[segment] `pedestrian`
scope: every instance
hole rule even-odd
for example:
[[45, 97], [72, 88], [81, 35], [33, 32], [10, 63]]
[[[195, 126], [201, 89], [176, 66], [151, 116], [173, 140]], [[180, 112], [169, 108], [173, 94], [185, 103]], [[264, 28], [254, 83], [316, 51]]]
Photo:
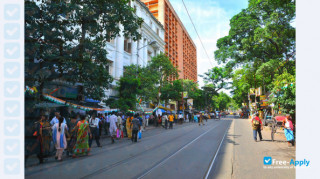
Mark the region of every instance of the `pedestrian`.
[[157, 121], [158, 119], [156, 127], [157, 127], [159, 126], [157, 125], [162, 123], [161, 115], [159, 113], [158, 116]]
[[203, 114], [201, 113], [199, 117], [199, 127], [201, 124], [204, 125], [203, 120]]
[[68, 142], [67, 155], [68, 156], [69, 156], [73, 153], [73, 149], [76, 143], [77, 139], [77, 133], [76, 129], [77, 123], [77, 117], [73, 116], [71, 116], [71, 118], [69, 130], [70, 137]]
[[101, 137], [102, 131], [104, 124], [104, 119], [102, 115], [103, 114], [99, 114], [98, 116], [99, 120], [99, 137]]
[[92, 138], [90, 138], [89, 142], [89, 146], [91, 149], [92, 143], [93, 138], [95, 138], [96, 143], [98, 147], [102, 147], [100, 143], [99, 128], [99, 121], [100, 121], [98, 117], [97, 119], [95, 114], [92, 114], [91, 118], [89, 119], [90, 129], [90, 130], [92, 134]]
[[40, 120], [35, 123], [36, 125], [36, 131], [33, 136], [37, 136], [37, 140], [39, 144], [40, 149], [38, 154], [37, 156], [39, 160], [39, 163], [43, 163], [44, 159], [45, 158], [49, 157], [50, 153], [50, 145], [52, 138], [52, 131], [50, 125], [50, 123], [48, 119], [45, 115], [41, 115], [40, 118]]
[[132, 142], [137, 142], [137, 136], [140, 129], [141, 127], [139, 119], [138, 121], [139, 114], [135, 114], [134, 119], [133, 119], [131, 124], [132, 132], [132, 139], [131, 137]]
[[117, 122], [117, 115], [116, 117], [115, 112], [112, 112], [112, 115], [110, 117], [110, 122], [109, 120], [110, 124], [109, 131], [110, 133], [112, 145], [115, 141], [114, 140], [116, 137], [116, 131], [118, 127]]
[[294, 128], [291, 120], [291, 116], [289, 115], [288, 114], [283, 122], [284, 132], [288, 143], [288, 147], [294, 146], [294, 137], [293, 132]]
[[126, 122], [127, 136], [130, 140], [132, 137], [132, 130], [131, 125], [133, 118], [132, 114], [129, 114], [127, 119]]
[[119, 130], [122, 131], [122, 120], [123, 120], [120, 113], [118, 113], [117, 118], [117, 125]]
[[140, 130], [145, 131], [146, 123], [146, 117], [144, 112], [141, 117], [142, 119], [142, 129]]
[[150, 126], [149, 125], [149, 122], [150, 116], [148, 113], [146, 116], [146, 127]]
[[257, 132], [259, 135], [260, 141], [262, 141], [263, 140], [261, 132], [261, 130], [263, 130], [261, 119], [259, 117], [259, 113], [256, 113], [255, 117], [253, 117], [251, 123], [252, 121], [253, 135], [254, 139], [257, 143]]
[[[58, 117], [61, 116], [59, 111], [56, 111], [55, 114], [55, 118], [54, 116], [50, 122], [51, 126], [52, 126], [57, 123], [59, 123]], [[63, 117], [63, 123], [66, 124], [66, 121]]]
[[174, 119], [175, 125], [178, 121], [178, 116], [177, 112], [174, 116]]
[[55, 145], [56, 151], [55, 159], [59, 161], [62, 161], [62, 156], [64, 149], [68, 148], [67, 147], [66, 133], [69, 137], [67, 125], [64, 122], [63, 124], [64, 119], [60, 116], [57, 117], [57, 118], [59, 122], [53, 125], [52, 129], [53, 133], [53, 141]]
[[73, 149], [73, 158], [78, 157], [84, 155], [89, 155], [90, 149], [88, 141], [92, 138], [92, 136], [89, 125], [88, 121], [86, 121], [86, 117], [83, 115], [81, 116], [80, 117], [80, 121], [78, 121], [76, 128], [75, 128], [77, 136], [76, 141], [76, 143]]
[[169, 114], [169, 122], [170, 124], [169, 129], [173, 129], [173, 127], [174, 117], [172, 113], [170, 116]]
[[180, 122], [181, 125], [183, 122], [183, 117], [181, 113], [180, 113], [178, 117]]
[[108, 114], [107, 114], [106, 118], [105, 122], [106, 120], [106, 127], [107, 135], [109, 135], [110, 119], [110, 116], [112, 115]]
[[108, 126], [107, 122], [108, 118], [108, 114], [106, 113], [105, 112], [104, 119], [104, 125], [103, 126], [105, 135], [108, 135]]
[[196, 113], [194, 116], [194, 122], [198, 123], [196, 122], [198, 122], [198, 117]]
[[164, 128], [167, 129], [168, 127], [168, 117], [166, 113], [165, 112], [162, 118], [162, 119], [164, 122]]

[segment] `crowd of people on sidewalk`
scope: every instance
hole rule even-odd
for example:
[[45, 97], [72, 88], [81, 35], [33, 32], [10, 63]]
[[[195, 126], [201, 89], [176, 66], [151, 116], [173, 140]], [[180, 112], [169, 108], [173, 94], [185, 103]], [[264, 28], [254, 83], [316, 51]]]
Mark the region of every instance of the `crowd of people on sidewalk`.
[[63, 161], [63, 154], [66, 154], [66, 156], [76, 158], [89, 155], [92, 148], [93, 139], [95, 140], [96, 146], [101, 148], [102, 146], [100, 139], [103, 136], [110, 137], [112, 145], [116, 140], [120, 140], [125, 137], [135, 142], [141, 137], [141, 133], [145, 131], [148, 126], [152, 124], [156, 127], [161, 126], [165, 129], [173, 129], [173, 124], [182, 124], [185, 122], [198, 123], [199, 125], [205, 125], [203, 121], [210, 118], [209, 114], [200, 113], [190, 114], [180, 114], [164, 113], [160, 114], [130, 113], [126, 114], [113, 112], [104, 114], [95, 112], [88, 114], [83, 114], [75, 113], [67, 117], [62, 116], [58, 110], [56, 110], [51, 120], [49, 119], [48, 115], [41, 115], [33, 127], [33, 135], [36, 139], [36, 142], [32, 144], [26, 143], [26, 161], [30, 153], [29, 151], [35, 150], [40, 163], [44, 163], [45, 159], [55, 155], [55, 159], [58, 161]]

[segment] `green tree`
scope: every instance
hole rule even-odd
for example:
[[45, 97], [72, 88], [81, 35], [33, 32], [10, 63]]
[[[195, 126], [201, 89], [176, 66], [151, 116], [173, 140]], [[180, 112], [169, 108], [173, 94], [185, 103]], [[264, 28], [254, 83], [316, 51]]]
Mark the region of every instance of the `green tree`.
[[214, 97], [215, 99], [214, 101], [217, 103], [218, 109], [222, 111], [227, 110], [229, 106], [231, 101], [231, 97], [229, 97], [226, 93], [222, 92], [221, 93], [220, 91], [219, 96]]
[[231, 68], [223, 67], [214, 67], [214, 68], [207, 70], [209, 71], [203, 74], [205, 75], [198, 75], [203, 78], [206, 85], [206, 87], [211, 87], [211, 93], [214, 95], [218, 95], [218, 92], [222, 89], [228, 89], [229, 87], [230, 82], [227, 81], [231, 78]]
[[[158, 92], [157, 94], [160, 94], [161, 90], [163, 87], [165, 85], [169, 83], [169, 77], [178, 77], [178, 72], [177, 68], [173, 66], [173, 65], [169, 59], [165, 54], [162, 53], [152, 58], [148, 65], [151, 70], [151, 72], [155, 75], [157, 79], [155, 82], [156, 87]], [[160, 101], [160, 96], [161, 95], [157, 95], [157, 99], [156, 101], [158, 105]]]
[[124, 73], [123, 75], [117, 83], [117, 89], [118, 93], [117, 98], [119, 99], [109, 98], [109, 99], [105, 101], [106, 105], [117, 108], [121, 109], [123, 112], [127, 112], [129, 109], [134, 110], [136, 109], [137, 98], [140, 93], [141, 95], [141, 80], [138, 76], [138, 72], [141, 71], [141, 67], [133, 65], [131, 65], [124, 68]]
[[274, 103], [276, 111], [277, 110], [279, 110], [279, 105], [280, 107], [282, 112], [291, 114], [295, 117], [296, 96], [296, 91], [295, 76], [285, 71], [283, 74], [277, 76], [273, 83], [274, 87], [272, 90], [272, 94], [271, 97], [270, 102]]
[[160, 99], [165, 101], [166, 105], [168, 103], [169, 99], [176, 101], [177, 101], [181, 100], [183, 89], [182, 84], [182, 80], [175, 80], [172, 82], [166, 82], [161, 89], [161, 94]]
[[219, 62], [225, 63], [228, 62], [228, 66], [234, 67], [249, 62], [261, 61], [263, 63], [273, 59], [286, 60], [295, 60], [295, 28], [291, 26], [291, 24], [295, 18], [295, 1], [289, 0], [250, 0], [249, 7], [243, 10], [238, 14], [233, 17], [230, 21], [231, 28], [229, 32], [229, 35], [218, 40], [217, 45], [218, 49], [215, 53], [215, 59]]
[[67, 1], [53, 0], [49, 1], [35, 0], [26, 0], [25, 5], [25, 55], [26, 63], [25, 67], [26, 85], [39, 87], [41, 95], [44, 86], [54, 80], [60, 80], [74, 83], [78, 82], [82, 84], [84, 88], [84, 94], [88, 97], [99, 99], [104, 98], [104, 91], [109, 88], [109, 84], [113, 81], [108, 71], [109, 62], [106, 56], [107, 55], [106, 44], [107, 40], [115, 37], [121, 33], [136, 40], [142, 36], [137, 32], [143, 21], [133, 14], [134, 9], [129, 6], [129, 0], [101, 0], [83, 1], [73, 0]]

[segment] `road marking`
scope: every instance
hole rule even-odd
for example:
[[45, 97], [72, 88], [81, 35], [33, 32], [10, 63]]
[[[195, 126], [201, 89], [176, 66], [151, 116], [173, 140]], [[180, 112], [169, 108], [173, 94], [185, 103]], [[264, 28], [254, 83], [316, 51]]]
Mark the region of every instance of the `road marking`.
[[145, 173], [139, 177], [137, 178], [140, 179], [144, 177], [150, 173], [156, 168], [162, 165], [167, 161], [178, 153], [180, 152], [187, 147], [200, 138], [204, 135], [206, 134], [217, 127], [219, 125], [216, 125], [216, 126], [205, 132], [193, 140], [187, 144], [185, 145], [177, 151], [161, 162], [155, 166], [150, 169]]
[[228, 126], [224, 135], [221, 141], [214, 157], [210, 165], [205, 177], [203, 178], [208, 179], [210, 173], [216, 158], [218, 153], [219, 153], [219, 151], [226, 135], [230, 127], [232, 122], [231, 122], [229, 126]]

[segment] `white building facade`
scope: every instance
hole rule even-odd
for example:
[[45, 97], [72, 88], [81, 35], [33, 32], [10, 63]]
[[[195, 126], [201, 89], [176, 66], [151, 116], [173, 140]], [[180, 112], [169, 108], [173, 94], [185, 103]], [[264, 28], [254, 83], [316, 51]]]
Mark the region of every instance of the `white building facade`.
[[140, 30], [142, 37], [139, 41], [133, 41], [132, 39], [128, 39], [121, 35], [113, 39], [108, 42], [107, 47], [108, 55], [107, 57], [110, 62], [109, 69], [109, 73], [114, 79], [112, 86], [109, 90], [106, 91], [106, 99], [116, 97], [117, 93], [115, 86], [117, 82], [123, 74], [123, 70], [125, 66], [134, 65], [146, 66], [148, 62], [152, 57], [165, 52], [165, 48], [164, 35], [165, 31], [163, 25], [154, 17], [146, 6], [139, 0], [134, 0], [136, 1], [131, 1], [130, 5], [136, 10], [136, 15], [144, 20]]

